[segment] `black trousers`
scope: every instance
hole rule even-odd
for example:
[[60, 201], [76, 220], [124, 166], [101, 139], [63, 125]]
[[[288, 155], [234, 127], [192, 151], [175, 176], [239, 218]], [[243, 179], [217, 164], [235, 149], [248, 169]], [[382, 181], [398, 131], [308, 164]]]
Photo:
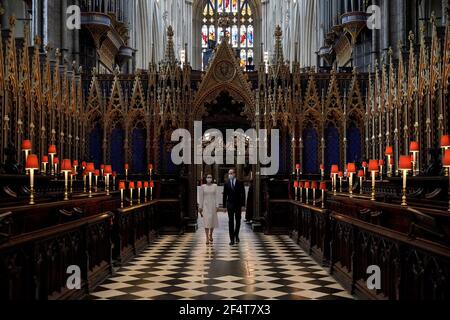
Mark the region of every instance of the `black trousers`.
[[239, 233], [241, 224], [242, 214], [241, 208], [228, 208], [229, 224], [229, 231], [230, 239], [233, 243], [238, 236], [239, 238]]

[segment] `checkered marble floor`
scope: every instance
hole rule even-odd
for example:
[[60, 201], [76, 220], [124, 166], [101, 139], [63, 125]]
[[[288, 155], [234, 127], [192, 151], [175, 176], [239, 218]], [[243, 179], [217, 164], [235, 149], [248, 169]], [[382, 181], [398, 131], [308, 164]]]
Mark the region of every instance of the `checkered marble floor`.
[[240, 244], [230, 247], [227, 228], [227, 214], [219, 213], [220, 227], [214, 234], [214, 244], [207, 245], [200, 220], [198, 233], [178, 236], [163, 236], [128, 264], [123, 267], [101, 285], [90, 295], [88, 299], [117, 300], [257, 300], [299, 300], [318, 299], [337, 300], [354, 299], [329, 274], [303, 251], [287, 236], [270, 236], [252, 232], [248, 225], [243, 224], [241, 229]]

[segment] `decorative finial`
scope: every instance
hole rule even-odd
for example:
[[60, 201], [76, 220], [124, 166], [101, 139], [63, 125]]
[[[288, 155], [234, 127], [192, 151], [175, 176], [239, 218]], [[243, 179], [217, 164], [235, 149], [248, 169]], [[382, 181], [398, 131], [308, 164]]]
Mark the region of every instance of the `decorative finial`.
[[95, 66], [92, 70], [92, 75], [94, 78], [97, 74], [97, 69]]
[[16, 23], [16, 19], [17, 20], [15, 16], [13, 15], [9, 17], [9, 23], [11, 28], [14, 28]]
[[415, 36], [413, 32], [411, 31], [410, 30], [408, 38], [411, 44], [412, 43], [413, 43], [415, 39]]
[[42, 38], [41, 40], [40, 36], [36, 35], [35, 34], [34, 43], [36, 47], [41, 47], [42, 43]]
[[279, 25], [277, 25], [275, 31], [274, 35], [276, 36], [274, 37], [280, 38], [278, 37], [282, 37], [283, 33], [282, 32], [281, 26]]
[[120, 69], [118, 65], [116, 65], [114, 69], [114, 76], [118, 76], [120, 73]]

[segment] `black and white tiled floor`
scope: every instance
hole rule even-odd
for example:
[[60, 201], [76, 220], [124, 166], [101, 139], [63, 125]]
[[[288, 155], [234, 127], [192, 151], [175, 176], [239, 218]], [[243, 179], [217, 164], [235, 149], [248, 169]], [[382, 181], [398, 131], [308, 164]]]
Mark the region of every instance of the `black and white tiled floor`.
[[352, 298], [327, 272], [306, 254], [287, 236], [269, 236], [252, 232], [249, 226], [243, 224], [240, 237], [241, 243], [232, 247], [229, 246], [227, 227], [227, 214], [219, 213], [220, 227], [215, 233], [214, 244], [207, 246], [201, 223], [197, 233], [178, 236], [163, 236], [127, 265], [118, 270], [116, 274], [107, 280], [90, 295], [89, 299], [118, 300], [224, 300], [262, 300], [266, 299], [285, 300], [299, 300], [316, 299], [339, 300]]

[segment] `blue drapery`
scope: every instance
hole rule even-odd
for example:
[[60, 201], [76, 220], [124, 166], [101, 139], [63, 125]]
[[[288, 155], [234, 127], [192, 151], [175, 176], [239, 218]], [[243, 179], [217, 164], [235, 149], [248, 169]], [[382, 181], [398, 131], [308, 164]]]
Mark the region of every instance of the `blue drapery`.
[[135, 128], [132, 133], [132, 166], [131, 168], [133, 173], [137, 174], [142, 173], [146, 173], [146, 130], [142, 128]]
[[124, 174], [124, 130], [120, 128], [112, 129], [111, 138], [111, 163], [113, 170], [119, 173]]
[[303, 164], [303, 173], [309, 174], [313, 174], [317, 173], [319, 169], [318, 162], [318, 135], [316, 129], [309, 127], [304, 130], [303, 135], [304, 147], [303, 156], [304, 154]]
[[348, 141], [347, 148], [347, 158], [348, 162], [353, 162], [357, 163], [361, 162], [362, 149], [361, 142], [361, 135], [359, 130], [353, 123], [347, 130], [347, 137]]
[[325, 167], [327, 171], [333, 165], [340, 165], [340, 141], [339, 132], [333, 123], [329, 123], [325, 131], [326, 142], [325, 161]]
[[90, 133], [89, 140], [89, 147], [90, 161], [94, 162], [96, 168], [100, 168], [99, 167], [102, 162], [102, 142], [103, 130], [100, 125], [101, 124], [97, 123]]

